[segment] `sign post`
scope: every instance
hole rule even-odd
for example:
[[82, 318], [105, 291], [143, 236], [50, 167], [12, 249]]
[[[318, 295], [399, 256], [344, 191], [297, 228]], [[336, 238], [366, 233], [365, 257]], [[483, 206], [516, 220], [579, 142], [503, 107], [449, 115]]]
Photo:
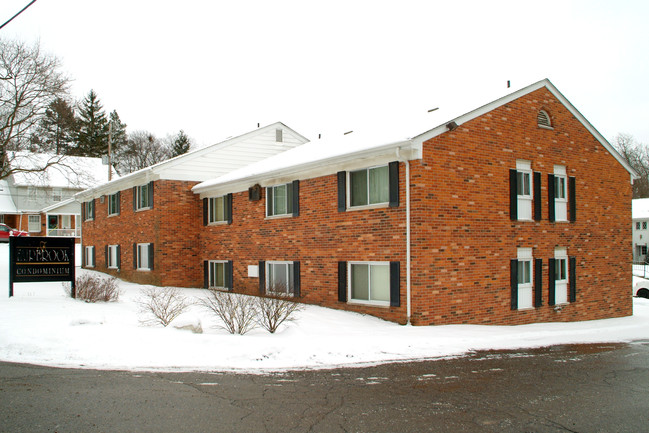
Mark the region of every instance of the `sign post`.
[[10, 237], [9, 254], [10, 269], [9, 276], [9, 298], [14, 295], [14, 283], [31, 282], [71, 281], [71, 296], [76, 299], [75, 274], [75, 238], [37, 237]]

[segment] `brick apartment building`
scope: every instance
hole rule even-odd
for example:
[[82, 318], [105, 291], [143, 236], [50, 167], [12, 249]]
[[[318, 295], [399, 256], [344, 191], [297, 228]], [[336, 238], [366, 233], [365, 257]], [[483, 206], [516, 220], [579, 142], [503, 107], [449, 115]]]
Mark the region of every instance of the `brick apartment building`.
[[[134, 281], [186, 287], [205, 287], [248, 293], [284, 292], [314, 304], [375, 315], [388, 320], [419, 325], [461, 323], [486, 324], [517, 324], [548, 321], [573, 321], [625, 316], [632, 314], [630, 259], [631, 183], [635, 173], [598, 132], [548, 80], [543, 80], [411, 137], [393, 139], [374, 130], [374, 136], [354, 133], [324, 141], [295, 141], [292, 148], [204, 179], [173, 179], [153, 176], [146, 191], [95, 188], [78, 196], [86, 201], [93, 196], [93, 218], [85, 218], [83, 243], [87, 250], [102, 251], [102, 259], [91, 262], [95, 268]], [[106, 204], [96, 204], [106, 192], [116, 195], [124, 210], [118, 218], [107, 216]], [[136, 206], [146, 193], [150, 209], [142, 212]], [[301, 136], [286, 127], [286, 135]], [[279, 129], [271, 124], [265, 133]]]

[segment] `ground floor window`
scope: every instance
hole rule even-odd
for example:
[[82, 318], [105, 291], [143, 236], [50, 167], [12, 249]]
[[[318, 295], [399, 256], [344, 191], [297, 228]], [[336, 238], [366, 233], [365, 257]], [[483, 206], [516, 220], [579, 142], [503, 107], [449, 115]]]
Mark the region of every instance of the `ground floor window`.
[[349, 299], [352, 301], [364, 302], [383, 305], [390, 305], [390, 266], [389, 262], [349, 262]]
[[107, 248], [107, 267], [113, 269], [118, 269], [120, 266], [120, 249], [119, 245], [109, 245]]
[[266, 262], [266, 292], [272, 294], [294, 294], [294, 262]]
[[216, 289], [227, 289], [226, 279], [228, 262], [226, 261], [209, 261], [208, 269], [209, 269], [208, 281], [209, 281], [208, 287]]
[[135, 245], [135, 266], [137, 270], [143, 270], [147, 271], [153, 269], [153, 243], [141, 243]]
[[518, 248], [518, 252], [517, 256], [518, 262], [518, 268], [517, 272], [518, 278], [518, 309], [522, 309], [533, 308], [533, 269], [532, 262], [533, 264], [532, 248]]
[[86, 267], [90, 267], [91, 268], [95, 267], [95, 247], [93, 246], [86, 246], [84, 249], [84, 262]]
[[41, 216], [39, 215], [28, 215], [28, 228], [29, 232], [40, 232], [41, 230]]

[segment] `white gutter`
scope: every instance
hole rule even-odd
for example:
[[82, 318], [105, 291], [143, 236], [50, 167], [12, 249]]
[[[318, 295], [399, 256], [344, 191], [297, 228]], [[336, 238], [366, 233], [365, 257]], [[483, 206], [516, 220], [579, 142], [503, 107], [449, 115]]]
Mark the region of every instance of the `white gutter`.
[[397, 159], [405, 163], [406, 173], [406, 280], [407, 300], [406, 298], [407, 306], [407, 325], [411, 325], [411, 245], [410, 200], [410, 172], [409, 161], [407, 158], [402, 160], [399, 147], [396, 147], [396, 153]]

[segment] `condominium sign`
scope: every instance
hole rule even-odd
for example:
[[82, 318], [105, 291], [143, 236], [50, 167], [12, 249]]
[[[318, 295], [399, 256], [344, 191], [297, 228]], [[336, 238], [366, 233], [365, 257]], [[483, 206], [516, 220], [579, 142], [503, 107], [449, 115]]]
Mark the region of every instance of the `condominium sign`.
[[13, 296], [14, 283], [71, 281], [71, 296], [75, 298], [75, 238], [29, 237], [10, 237], [10, 254], [9, 297]]

